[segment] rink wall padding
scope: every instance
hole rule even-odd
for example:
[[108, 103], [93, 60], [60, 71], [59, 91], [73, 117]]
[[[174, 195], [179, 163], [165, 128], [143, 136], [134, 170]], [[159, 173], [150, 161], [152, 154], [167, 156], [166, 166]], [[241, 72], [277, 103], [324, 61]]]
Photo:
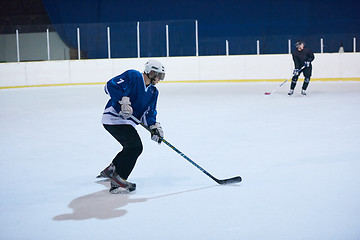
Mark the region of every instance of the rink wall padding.
[[[166, 66], [166, 78], [164, 82], [236, 82], [281, 81], [291, 77], [293, 69], [293, 63], [291, 54], [283, 54], [279, 55], [249, 55], [227, 56], [181, 57], [157, 58]], [[29, 62], [11, 63], [0, 63], [0, 88], [20, 87], [31, 86], [45, 86], [91, 84], [103, 83], [115, 76], [129, 69], [134, 69], [142, 71], [147, 58], [129, 58], [125, 59], [72, 60], [54, 61]], [[360, 53], [326, 53], [322, 54], [315, 54], [315, 59], [313, 63], [313, 72], [312, 81], [320, 80], [327, 81], [360, 81]]]

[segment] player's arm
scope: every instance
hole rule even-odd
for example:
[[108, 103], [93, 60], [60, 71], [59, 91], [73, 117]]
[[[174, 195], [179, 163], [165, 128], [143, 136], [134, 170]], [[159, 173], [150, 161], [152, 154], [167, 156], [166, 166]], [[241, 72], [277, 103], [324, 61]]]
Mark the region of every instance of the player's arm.
[[295, 68], [294, 67], [293, 75], [297, 75], [296, 76], [300, 74], [300, 68], [301, 68], [300, 64], [300, 60], [298, 56], [294, 53], [293, 52], [292, 56]]
[[158, 94], [157, 90], [154, 94], [153, 100], [152, 101], [149, 107], [149, 110], [146, 112], [145, 116], [147, 124], [149, 127], [151, 131], [151, 139], [156, 142], [161, 143], [164, 136], [164, 134], [160, 123], [156, 121], [157, 111], [156, 109]]
[[127, 72], [124, 73], [108, 81], [105, 87], [105, 92], [110, 96], [112, 104], [113, 105], [115, 109], [119, 109], [119, 113], [122, 117], [126, 119], [130, 117], [133, 113], [133, 110], [131, 106], [131, 101], [129, 97], [128, 97], [131, 90], [131, 82]]
[[150, 128], [150, 126], [155, 124], [156, 122], [157, 112], [156, 107], [157, 109], [157, 104], [158, 92], [156, 92], [152, 98], [151, 102], [148, 109], [145, 114], [146, 122], [146, 123]]
[[313, 61], [315, 57], [313, 53], [310, 49], [308, 49], [307, 56], [307, 58], [304, 64], [305, 67], [309, 67], [311, 66], [311, 62]]

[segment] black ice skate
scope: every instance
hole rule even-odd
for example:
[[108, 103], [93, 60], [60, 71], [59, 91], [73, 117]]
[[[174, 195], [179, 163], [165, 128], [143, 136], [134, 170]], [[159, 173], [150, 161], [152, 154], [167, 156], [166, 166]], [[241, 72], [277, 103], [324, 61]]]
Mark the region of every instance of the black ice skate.
[[115, 167], [112, 163], [102, 171], [100, 173], [97, 177], [98, 178], [112, 178], [114, 174], [115, 170]]
[[304, 96], [306, 96], [306, 92], [303, 88], [301, 91], [301, 94]]
[[111, 186], [109, 190], [110, 193], [115, 194], [128, 193], [133, 191], [136, 189], [136, 185], [135, 183], [131, 183], [127, 181], [122, 178], [116, 173], [114, 173], [112, 178], [110, 179], [111, 183]]
[[288, 94], [289, 96], [293, 95], [294, 91], [295, 90], [291, 89], [290, 90]]

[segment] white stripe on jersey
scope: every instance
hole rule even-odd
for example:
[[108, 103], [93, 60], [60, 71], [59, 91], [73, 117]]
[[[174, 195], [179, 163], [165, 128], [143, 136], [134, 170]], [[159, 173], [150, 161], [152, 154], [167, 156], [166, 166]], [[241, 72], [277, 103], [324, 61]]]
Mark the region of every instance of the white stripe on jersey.
[[119, 113], [118, 114], [112, 106], [110, 107], [105, 109], [102, 118], [102, 124], [113, 125], [125, 124], [132, 125], [134, 128], [136, 125], [133, 121], [129, 119], [125, 119], [120, 116]]

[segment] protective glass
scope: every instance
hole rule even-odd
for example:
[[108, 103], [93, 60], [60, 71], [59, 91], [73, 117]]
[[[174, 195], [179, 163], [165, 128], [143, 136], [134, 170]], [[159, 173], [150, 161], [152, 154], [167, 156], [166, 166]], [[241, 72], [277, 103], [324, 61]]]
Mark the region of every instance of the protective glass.
[[157, 78], [161, 80], [164, 80], [165, 76], [165, 73], [158, 73], [160, 72], [151, 71], [150, 74], [153, 79]]

